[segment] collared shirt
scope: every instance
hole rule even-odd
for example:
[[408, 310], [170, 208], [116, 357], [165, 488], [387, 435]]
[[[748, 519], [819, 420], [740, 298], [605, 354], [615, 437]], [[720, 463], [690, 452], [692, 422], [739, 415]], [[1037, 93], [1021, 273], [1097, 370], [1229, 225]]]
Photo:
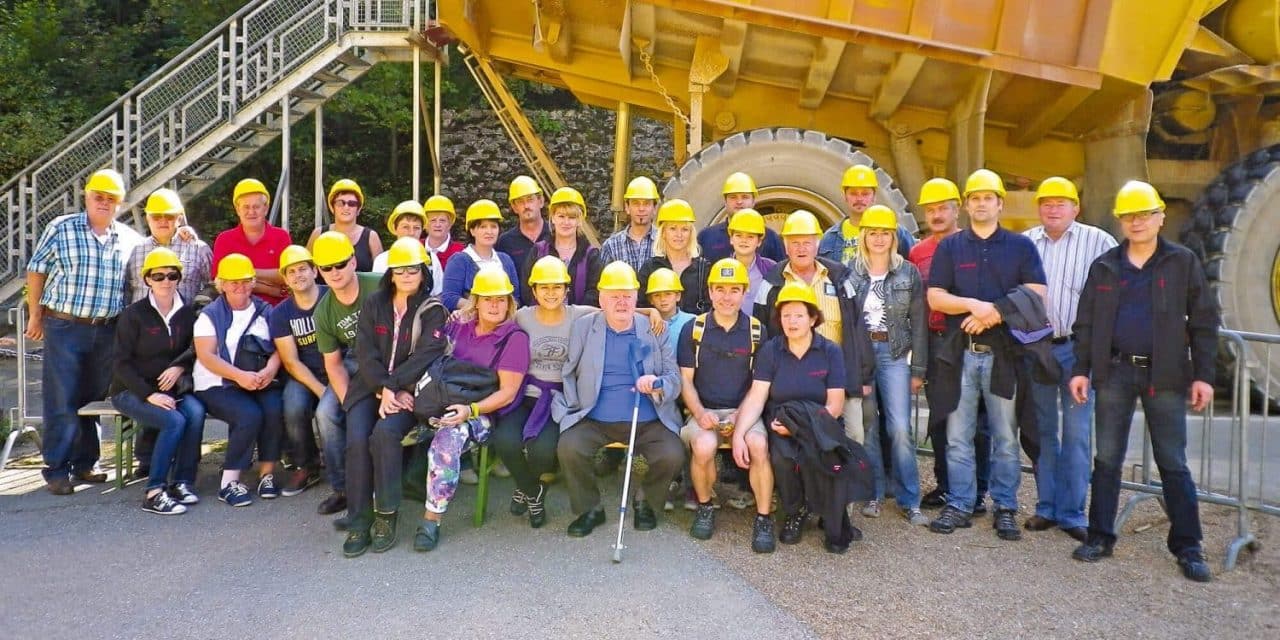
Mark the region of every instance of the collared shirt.
[[518, 222], [516, 226], [500, 234], [494, 248], [497, 251], [505, 253], [511, 258], [515, 265], [523, 265], [526, 258], [536, 242], [545, 241], [550, 238], [550, 224], [543, 220], [541, 230], [537, 238], [530, 240], [522, 231]]
[[643, 266], [653, 255], [653, 246], [657, 236], [656, 226], [651, 225], [647, 233], [639, 240], [635, 240], [630, 236], [629, 227], [622, 229], [605, 240], [600, 249], [600, 257], [602, 264], [606, 265], [612, 262], [621, 260], [627, 263], [638, 273]]
[[840, 302], [837, 292], [837, 285], [830, 280], [827, 268], [820, 262], [815, 264], [816, 272], [811, 283], [805, 280], [796, 274], [792, 269], [792, 264], [789, 260], [783, 268], [783, 274], [784, 283], [793, 281], [800, 282], [813, 289], [817, 299], [819, 308], [823, 316], [823, 322], [816, 328], [816, 332], [840, 346], [843, 338]]
[[745, 397], [752, 380], [751, 366], [752, 362], [751, 321], [749, 315], [740, 312], [731, 327], [727, 331], [715, 319], [713, 313], [708, 313], [700, 342], [695, 344], [693, 337], [693, 323], [686, 324], [679, 333], [677, 363], [680, 368], [694, 369], [693, 384], [704, 407], [708, 409], [736, 409]]
[[[978, 237], [971, 229], [965, 229], [942, 240], [937, 249], [930, 268], [929, 286], [943, 289], [955, 295], [990, 302], [1001, 299], [1017, 286], [1024, 284], [1045, 284], [1045, 276], [1039, 254], [1030, 239], [999, 227], [987, 238]], [[948, 329], [957, 331], [965, 314], [947, 315]]]
[[[223, 257], [232, 253], [239, 253], [249, 258], [255, 269], [278, 270], [280, 253], [292, 243], [288, 230], [266, 223], [263, 234], [256, 243], [250, 243], [243, 226], [239, 224], [219, 234], [215, 239], [213, 247], [213, 262], [210, 275], [216, 275], [216, 267]], [[284, 297], [270, 295], [254, 294], [274, 306], [282, 301]]]
[[1148, 259], [1142, 268], [1135, 266], [1123, 251], [1120, 257], [1121, 270], [1119, 284], [1121, 290], [1112, 339], [1113, 350], [1132, 355], [1150, 356], [1153, 352], [1154, 340], [1153, 335], [1154, 315], [1152, 290], [1155, 259]]
[[50, 223], [40, 238], [27, 265], [27, 271], [46, 275], [45, 287], [38, 304], [56, 312], [83, 318], [112, 318], [125, 307], [126, 266], [132, 251], [142, 240], [141, 235], [126, 225], [112, 221], [103, 237], [98, 237], [93, 231], [85, 212], [61, 216]]
[[171, 320], [182, 307], [185, 306], [181, 297], [175, 297], [170, 310], [167, 314], [161, 310], [157, 302], [153, 293], [149, 292], [146, 295], [150, 304], [157, 312], [161, 317], [169, 334], [172, 336], [173, 331], [171, 325]]
[[134, 249], [129, 258], [127, 266], [129, 302], [135, 302], [147, 296], [149, 289], [140, 274], [146, 255], [156, 248], [162, 246], [175, 252], [183, 266], [182, 279], [178, 285], [178, 293], [188, 302], [193, 301], [196, 295], [209, 284], [212, 265], [212, 250], [206, 243], [198, 239], [187, 241], [182, 240], [175, 234], [169, 245], [161, 245], [154, 236], [148, 236]]
[[[635, 374], [632, 368], [632, 356], [631, 343], [639, 340], [634, 326], [619, 333], [606, 325], [605, 347], [603, 357], [603, 369], [597, 401], [586, 416], [599, 422], [626, 422], [631, 420], [633, 404], [635, 400]], [[637, 421], [641, 423], [659, 419], [649, 394], [640, 394], [638, 417]]]
[[1099, 228], [1073, 221], [1057, 241], [1049, 237], [1042, 225], [1025, 231], [1023, 235], [1031, 239], [1041, 257], [1048, 284], [1048, 315], [1057, 337], [1071, 335], [1071, 327], [1074, 322], [1081, 292], [1086, 281], [1090, 265], [1101, 255], [1118, 244], [1111, 235]]
[[[919, 269], [923, 283], [929, 283], [930, 269], [939, 241], [935, 236], [931, 235], [913, 246], [909, 253], [909, 260]], [[928, 328], [932, 331], [944, 331], [946, 327], [945, 315], [940, 312], [930, 309], [928, 316]]]
[[839, 347], [820, 335], [814, 335], [808, 350], [799, 359], [791, 352], [785, 334], [768, 339], [759, 350], [753, 374], [755, 380], [770, 383], [768, 402], [770, 406], [796, 400], [804, 400], [825, 404], [827, 391], [833, 389], [844, 390], [846, 385], [846, 372], [843, 355]]

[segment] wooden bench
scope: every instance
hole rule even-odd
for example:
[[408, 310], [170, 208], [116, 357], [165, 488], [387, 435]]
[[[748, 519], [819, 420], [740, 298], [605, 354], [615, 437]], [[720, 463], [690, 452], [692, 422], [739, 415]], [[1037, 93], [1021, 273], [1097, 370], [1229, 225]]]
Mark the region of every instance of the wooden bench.
[[108, 419], [114, 423], [115, 441], [114, 458], [116, 475], [115, 484], [116, 489], [123, 489], [127, 476], [133, 473], [133, 438], [140, 428], [134, 420], [124, 415], [114, 407], [110, 401], [103, 400], [89, 403], [78, 409], [78, 415], [84, 417], [96, 417], [100, 423], [103, 419]]

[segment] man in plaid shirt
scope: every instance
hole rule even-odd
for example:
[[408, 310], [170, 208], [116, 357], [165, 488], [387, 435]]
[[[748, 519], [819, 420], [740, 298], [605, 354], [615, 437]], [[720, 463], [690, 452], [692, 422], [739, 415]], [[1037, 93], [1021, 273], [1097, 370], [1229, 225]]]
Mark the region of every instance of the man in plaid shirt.
[[660, 197], [655, 183], [649, 178], [642, 176], [631, 181], [624, 195], [624, 209], [629, 218], [629, 225], [615, 233], [602, 243], [600, 253], [601, 265], [620, 260], [629, 264], [638, 273], [642, 267], [653, 255], [653, 244], [656, 237], [656, 232], [653, 223], [658, 201]]
[[72, 481], [104, 483], [107, 476], [96, 469], [100, 451], [94, 418], [79, 418], [78, 409], [86, 403], [104, 398], [111, 380], [115, 318], [124, 306], [125, 269], [129, 256], [142, 239], [136, 231], [114, 219], [125, 194], [123, 179], [117, 172], [107, 169], [93, 173], [85, 186], [85, 211], [57, 217], [44, 231], [27, 266], [27, 300], [30, 316], [25, 334], [28, 339], [44, 340], [42, 453], [45, 464], [43, 474], [51, 494], [68, 495], [74, 492]]
[[212, 249], [196, 235], [193, 229], [185, 225], [185, 209], [177, 193], [166, 188], [158, 190], [150, 195], [144, 207], [147, 222], [151, 235], [144, 239], [133, 251], [129, 259], [127, 271], [127, 303], [135, 302], [147, 296], [149, 290], [142, 278], [141, 269], [145, 257], [153, 248], [162, 247], [170, 249], [177, 254], [183, 266], [183, 279], [179, 282], [178, 291], [185, 303], [193, 303], [196, 295], [209, 284], [212, 262]]

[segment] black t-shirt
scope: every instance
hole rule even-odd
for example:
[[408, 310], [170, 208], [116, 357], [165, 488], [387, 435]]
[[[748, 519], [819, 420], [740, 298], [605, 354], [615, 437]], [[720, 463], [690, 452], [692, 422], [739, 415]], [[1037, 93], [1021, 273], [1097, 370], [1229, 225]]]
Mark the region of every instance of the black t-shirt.
[[[739, 406], [752, 382], [751, 320], [745, 313], [739, 312], [738, 317], [730, 331], [726, 332], [715, 320], [712, 313], [708, 313], [696, 360], [693, 335], [696, 319], [685, 323], [678, 338], [677, 361], [679, 367], [695, 369], [693, 380], [701, 402], [707, 409], [733, 409]], [[757, 350], [763, 346], [763, 327], [761, 327], [762, 343]]]
[[[293, 336], [300, 361], [322, 382], [328, 383], [322, 355], [317, 348], [316, 339], [316, 331], [313, 315], [315, 307], [305, 310], [300, 309], [291, 295], [274, 308], [269, 320], [270, 334], [273, 340], [288, 336]], [[317, 301], [327, 292], [327, 287], [319, 286]]]
[[846, 386], [846, 371], [843, 355], [838, 345], [815, 332], [809, 350], [799, 359], [788, 349], [786, 336], [781, 335], [771, 338], [760, 348], [755, 361], [754, 379], [771, 383], [768, 400], [770, 406], [795, 400], [806, 400], [826, 404], [827, 391], [833, 389], [844, 390]]

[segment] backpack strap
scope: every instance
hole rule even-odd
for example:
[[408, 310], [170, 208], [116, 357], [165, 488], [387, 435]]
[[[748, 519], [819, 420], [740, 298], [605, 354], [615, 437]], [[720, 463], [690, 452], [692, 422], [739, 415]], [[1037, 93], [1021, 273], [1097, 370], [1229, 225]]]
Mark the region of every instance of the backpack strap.
[[750, 323], [751, 354], [749, 360], [749, 367], [754, 368], [754, 355], [762, 341], [763, 333], [763, 326], [759, 319], [753, 316], [748, 316]]
[[695, 360], [695, 370], [700, 364], [700, 344], [705, 331], [707, 315], [705, 312], [696, 316], [693, 321], [691, 337], [693, 341]]

